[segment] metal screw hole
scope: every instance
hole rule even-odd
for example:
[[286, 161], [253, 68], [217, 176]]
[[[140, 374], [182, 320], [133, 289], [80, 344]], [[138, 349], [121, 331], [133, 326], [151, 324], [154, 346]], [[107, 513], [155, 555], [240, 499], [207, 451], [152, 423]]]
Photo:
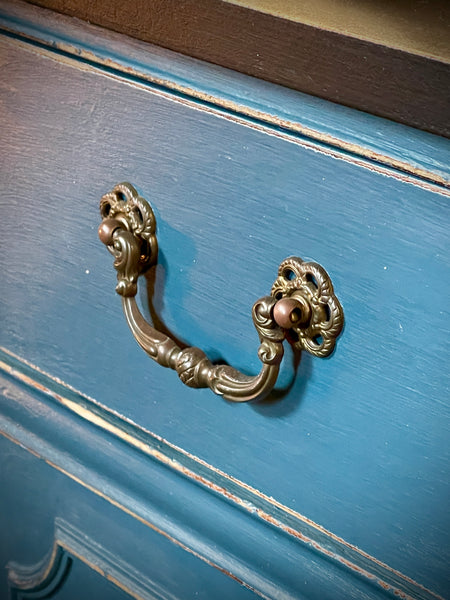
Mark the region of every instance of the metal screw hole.
[[292, 312], [290, 317], [293, 324], [298, 322], [301, 321], [303, 316], [302, 311], [300, 308], [295, 308]]

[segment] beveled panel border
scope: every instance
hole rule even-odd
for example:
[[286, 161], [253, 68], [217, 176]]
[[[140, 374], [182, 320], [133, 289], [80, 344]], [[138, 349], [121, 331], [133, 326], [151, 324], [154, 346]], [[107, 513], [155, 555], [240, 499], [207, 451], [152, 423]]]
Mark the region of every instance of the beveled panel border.
[[[72, 479], [204, 561], [232, 577], [265, 598], [281, 597], [294, 598], [305, 594], [304, 581], [308, 582], [311, 590], [332, 584], [342, 595], [360, 592], [366, 598], [395, 597], [436, 600], [439, 596], [302, 515], [123, 417], [4, 349], [0, 349], [0, 432]], [[186, 515], [186, 497], [191, 508]], [[271, 567], [261, 568], [268, 560]]]
[[[32, 2], [176, 51], [310, 94], [443, 135], [450, 136], [448, 87], [450, 78], [450, 67], [445, 52], [431, 56], [429, 50], [421, 54], [415, 53], [412, 47], [399, 48], [393, 39], [390, 43], [375, 42], [348, 34], [351, 24], [344, 33], [284, 17], [281, 11], [275, 14], [224, 0], [157, 0], [104, 0], [98, 3], [87, 0], [32, 0]], [[434, 16], [438, 23], [448, 19], [448, 9], [442, 1], [434, 0]], [[420, 8], [409, 2], [409, 12], [402, 18], [406, 23], [420, 20]], [[411, 29], [409, 36], [417, 35], [417, 23]], [[370, 19], [373, 8], [368, 11], [366, 19]], [[389, 11], [385, 10], [385, 19], [389, 19]], [[422, 14], [422, 22], [425, 27], [426, 20]]]
[[243, 124], [286, 139], [342, 160], [347, 160], [383, 174], [411, 182], [422, 187], [435, 189], [447, 194], [450, 186], [450, 145], [445, 138], [377, 117], [210, 64], [88, 24], [18, 0], [5, 0], [0, 7], [0, 34], [41, 54], [83, 69], [92, 69], [102, 74], [148, 90]]
[[11, 600], [22, 600], [28, 598], [43, 598], [51, 597], [56, 590], [64, 586], [65, 581], [71, 576], [72, 559], [79, 560], [136, 600], [177, 600], [175, 596], [160, 587], [118, 556], [112, 553], [62, 518], [56, 516], [54, 528], [54, 542], [51, 551], [40, 561], [34, 565], [24, 565], [11, 561], [7, 566]]

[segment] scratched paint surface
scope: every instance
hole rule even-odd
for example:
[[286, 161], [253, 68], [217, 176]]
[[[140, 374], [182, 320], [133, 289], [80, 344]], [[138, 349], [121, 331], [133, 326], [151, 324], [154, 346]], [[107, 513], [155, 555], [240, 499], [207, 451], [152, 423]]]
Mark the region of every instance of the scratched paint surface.
[[305, 135], [305, 143], [308, 139], [321, 141], [356, 154], [372, 157], [381, 164], [391, 164], [406, 172], [419, 174], [430, 181], [450, 182], [450, 148], [447, 140], [433, 135], [311, 96], [278, 86], [200, 61], [84, 23], [17, 1], [4, 0], [0, 12], [0, 25], [30, 38], [37, 38], [45, 45], [129, 75], [152, 85], [167, 87], [174, 92], [203, 100], [207, 104], [259, 119], [273, 125]]
[[[437, 592], [446, 592], [448, 467], [448, 308], [442, 299], [448, 295], [448, 198], [403, 176], [390, 177], [351, 162], [308, 149], [281, 135], [273, 135], [104, 76], [59, 63], [6, 43], [2, 45], [2, 100], [0, 123], [6, 151], [2, 157], [2, 247], [1, 344], [35, 364], [160, 435], [299, 512]], [[188, 390], [171, 373], [150, 361], [136, 345], [126, 327], [115, 291], [113, 262], [96, 237], [99, 197], [121, 180], [130, 180], [153, 205], [157, 217], [160, 251], [153, 304], [160, 319], [179, 338], [252, 374], [258, 370], [257, 339], [249, 316], [254, 300], [269, 292], [280, 260], [292, 254], [319, 262], [329, 271], [346, 314], [346, 326], [334, 356], [324, 361], [303, 356], [294, 381], [288, 359], [282, 373], [280, 397], [264, 404], [237, 406], [215, 397], [207, 390]]]
[[[208, 564], [213, 565], [263, 596], [295, 597], [305, 586], [318, 592], [322, 600], [326, 597], [325, 585], [338, 575], [332, 586], [332, 598], [336, 599], [336, 588], [340, 591], [339, 597], [370, 598], [388, 590], [402, 598], [435, 599], [436, 595], [404, 575], [395, 571], [301, 515], [233, 478], [149, 432], [117, 415], [109, 409], [6, 353], [1, 350], [0, 370], [16, 380], [26, 384], [25, 391], [3, 376], [0, 383], [2, 409], [0, 430], [10, 439], [101, 497], [176, 543]], [[113, 488], [100, 480], [110, 469], [111, 464], [122, 465], [127, 475], [139, 476], [141, 492], [133, 485], [133, 494], [124, 502], [123, 492], [129, 489], [129, 484], [118, 471], [112, 476]], [[184, 527], [180, 527], [176, 517], [178, 510], [171, 500], [182, 503]], [[162, 494], [165, 517], [155, 515], [154, 500], [160, 506]], [[104, 551], [96, 552], [98, 566], [104, 571]], [[220, 514], [224, 506], [220, 499], [226, 498], [230, 513]], [[279, 557], [270, 561], [270, 570], [260, 567], [267, 564], [267, 555]], [[146, 500], [140, 509], [136, 501], [143, 493]], [[215, 517], [211, 520], [205, 518], [208, 506]], [[157, 497], [152, 501], [148, 493], [154, 487]], [[74, 549], [73, 536], [69, 535], [69, 544], [64, 546]], [[182, 483], [191, 486], [190, 491], [178, 489]], [[169, 482], [162, 485], [162, 473], [169, 476]], [[112, 434], [115, 442], [111, 448], [107, 432]], [[242, 512], [249, 512], [253, 518], [242, 519]], [[255, 535], [265, 537], [262, 544], [255, 541]], [[126, 457], [116, 455], [119, 448], [127, 453]], [[56, 539], [65, 540], [64, 528]], [[96, 466], [94, 472], [88, 467], [94, 459]], [[296, 551], [292, 552], [292, 542], [299, 542]], [[273, 525], [270, 535], [264, 524]], [[301, 555], [306, 549], [307, 561], [302, 560]], [[34, 414], [41, 415], [38, 423], [33, 419]], [[185, 515], [186, 498], [189, 498], [188, 511]], [[227, 522], [226, 534], [221, 524]], [[93, 430], [87, 423], [96, 423]], [[205, 539], [205, 527], [210, 530]], [[194, 538], [189, 530], [197, 531]], [[164, 530], [159, 529], [164, 521]]]
[[[80, 591], [86, 597], [98, 600], [118, 600], [135, 597], [145, 600], [208, 599], [212, 597], [245, 600], [257, 597], [253, 592], [217, 569], [212, 568], [178, 546], [119, 510], [100, 497], [93, 494], [47, 464], [0, 435], [0, 447], [2, 459], [0, 466], [0, 482], [3, 490], [1, 502], [0, 521], [2, 536], [0, 547], [0, 595], [5, 598], [7, 570], [3, 567], [12, 560], [20, 567], [15, 569], [19, 580], [26, 578], [26, 573], [21, 574], [22, 569], [34, 565], [40, 566], [37, 572], [42, 573], [44, 564], [50, 563], [50, 552], [54, 544], [58, 520], [62, 517], [69, 526], [79, 531], [75, 545], [71, 539], [57, 540], [72, 559], [67, 573], [56, 570], [47, 580], [46, 591], [56, 588], [56, 593], [46, 597], [68, 600], [80, 598]], [[34, 587], [30, 581], [26, 587]], [[134, 579], [136, 586], [130, 586]]]

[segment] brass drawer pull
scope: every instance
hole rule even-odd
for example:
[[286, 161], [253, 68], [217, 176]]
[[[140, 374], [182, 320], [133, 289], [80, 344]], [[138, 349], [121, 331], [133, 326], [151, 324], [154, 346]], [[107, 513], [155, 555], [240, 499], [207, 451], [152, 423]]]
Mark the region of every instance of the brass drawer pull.
[[116, 290], [122, 297], [122, 305], [127, 322], [138, 343], [149, 356], [161, 365], [176, 370], [182, 382], [191, 387], [197, 388], [208, 387], [214, 392], [229, 400], [239, 402], [261, 399], [268, 395], [275, 384], [283, 354], [283, 341], [286, 336], [296, 349], [305, 350], [318, 357], [328, 356], [334, 349], [335, 343], [343, 325], [343, 312], [327, 273], [320, 265], [293, 257], [285, 259], [279, 267], [278, 276], [272, 287], [271, 294], [256, 301], [252, 310], [253, 321], [260, 338], [258, 355], [263, 367], [257, 376], [248, 376], [227, 365], [215, 365], [210, 362], [203, 351], [195, 347], [181, 349], [171, 338], [152, 327], [142, 316], [135, 299], [138, 277], [157, 261], [156, 219], [150, 206], [129, 183], [120, 183], [100, 200], [100, 212], [103, 220], [99, 228], [99, 237], [113, 255], [118, 282]]

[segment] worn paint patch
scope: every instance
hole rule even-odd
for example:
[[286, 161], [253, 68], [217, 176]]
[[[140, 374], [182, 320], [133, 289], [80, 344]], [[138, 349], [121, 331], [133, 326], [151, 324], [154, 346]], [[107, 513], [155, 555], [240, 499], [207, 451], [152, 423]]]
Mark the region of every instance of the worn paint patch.
[[[237, 479], [217, 469], [195, 456], [171, 444], [159, 436], [145, 430], [123, 417], [114, 414], [115, 418], [123, 421], [123, 426], [110, 422], [112, 412], [58, 379], [50, 376], [30, 363], [23, 360], [4, 348], [0, 348], [1, 351], [53, 381], [59, 386], [75, 393], [80, 397], [78, 402], [61, 393], [57, 393], [28, 374], [0, 360], [0, 369], [29, 387], [49, 397], [86, 421], [98, 427], [210, 491], [226, 499], [239, 508], [247, 512], [350, 570], [362, 577], [406, 600], [414, 598], [397, 586], [385, 580], [380, 574], [391, 575], [402, 580], [406, 584], [422, 591], [430, 597], [443, 600], [441, 597], [398, 571], [392, 568], [297, 512]], [[232, 573], [227, 571], [128, 508], [55, 463], [39, 455], [33, 451], [34, 455], [42, 459], [49, 465], [152, 529], [200, 559], [258, 593]], [[296, 519], [299, 523], [303, 523], [328, 541], [329, 546], [314, 539], [289, 523], [289, 517]], [[189, 459], [191, 469], [161, 450], [152, 446], [151, 440], [156, 440], [160, 444], [177, 452]], [[360, 558], [366, 563], [373, 565], [373, 572], [346, 557], [349, 552], [355, 559]], [[211, 474], [211, 478], [194, 469], [196, 464]], [[125, 428], [125, 424], [134, 427], [134, 435]], [[18, 442], [4, 432], [0, 432], [16, 444]], [[214, 481], [213, 477], [222, 479], [223, 485]], [[149, 436], [147, 442], [142, 439], [142, 435]], [[267, 511], [269, 506], [274, 510], [273, 514]], [[268, 507], [261, 508], [261, 501]]]

